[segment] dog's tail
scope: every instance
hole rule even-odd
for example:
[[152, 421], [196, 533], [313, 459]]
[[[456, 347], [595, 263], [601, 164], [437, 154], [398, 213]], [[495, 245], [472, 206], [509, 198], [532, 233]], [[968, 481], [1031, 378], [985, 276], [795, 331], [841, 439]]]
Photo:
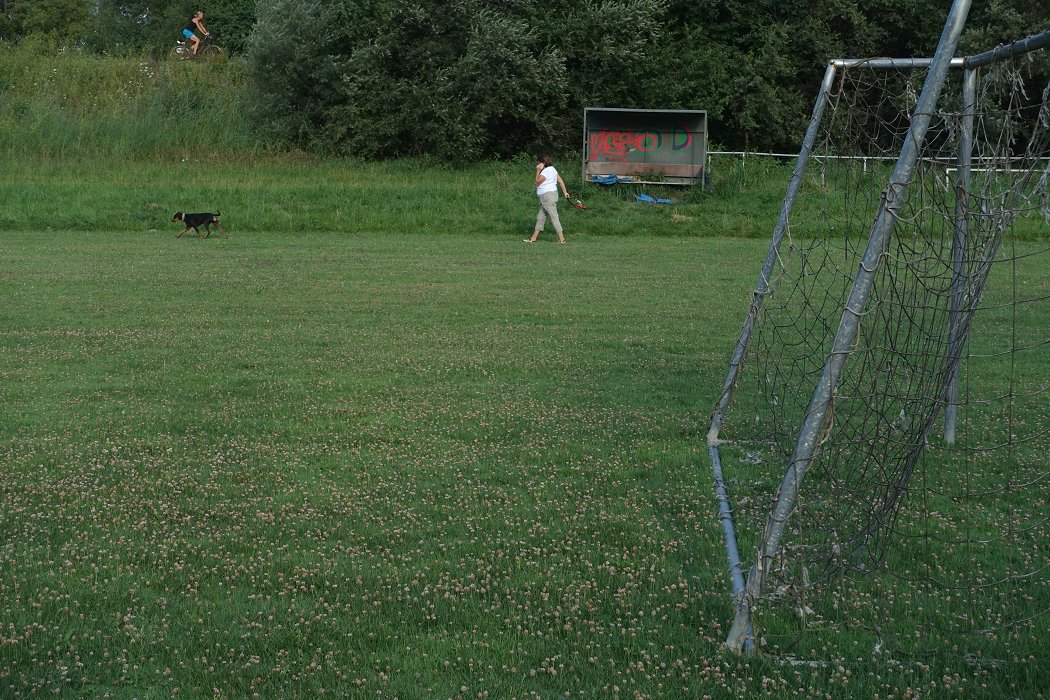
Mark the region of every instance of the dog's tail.
[[215, 213], [215, 217], [218, 218], [221, 216], [221, 212], [216, 211], [218, 212]]

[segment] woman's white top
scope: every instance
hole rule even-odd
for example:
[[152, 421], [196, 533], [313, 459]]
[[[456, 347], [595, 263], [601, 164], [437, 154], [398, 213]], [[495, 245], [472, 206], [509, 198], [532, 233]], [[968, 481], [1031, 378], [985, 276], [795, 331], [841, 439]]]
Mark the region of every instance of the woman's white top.
[[540, 173], [545, 179], [541, 185], [537, 186], [536, 192], [537, 196], [550, 192], [556, 192], [558, 188], [558, 174], [556, 170], [553, 166], [546, 166]]

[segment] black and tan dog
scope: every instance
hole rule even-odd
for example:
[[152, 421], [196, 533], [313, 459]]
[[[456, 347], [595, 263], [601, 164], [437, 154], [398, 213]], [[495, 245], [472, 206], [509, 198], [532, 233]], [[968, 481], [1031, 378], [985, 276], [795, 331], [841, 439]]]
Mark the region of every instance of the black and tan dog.
[[[228, 236], [219, 222], [220, 213], [190, 213], [176, 212], [172, 218], [172, 221], [180, 221], [185, 225], [185, 229], [176, 235], [180, 237], [191, 229], [193, 229], [199, 238], [206, 238], [210, 236], [211, 231], [210, 227], [213, 223], [226, 239]], [[199, 229], [202, 225], [207, 231], [202, 237]]]

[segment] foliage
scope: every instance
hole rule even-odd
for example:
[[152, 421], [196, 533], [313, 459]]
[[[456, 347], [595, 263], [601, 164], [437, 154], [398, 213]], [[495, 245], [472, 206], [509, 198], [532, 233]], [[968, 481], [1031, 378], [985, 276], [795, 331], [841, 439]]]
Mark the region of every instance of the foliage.
[[[729, 147], [793, 149], [804, 129], [823, 64], [832, 56], [931, 54], [939, 38], [945, 10], [926, 0], [858, 5], [847, 0], [825, 0], [816, 6], [774, 2], [686, 2], [679, 0], [551, 0], [540, 6], [524, 2], [419, 2], [317, 0], [325, 9], [323, 24], [305, 14], [295, 31], [320, 31], [326, 39], [298, 50], [313, 58], [283, 79], [270, 60], [277, 51], [256, 41], [253, 58], [266, 66], [259, 74], [278, 78], [260, 84], [258, 117], [276, 133], [308, 148], [373, 157], [416, 155], [466, 159], [546, 148], [573, 149], [585, 106], [707, 109], [717, 139]], [[1011, 0], [994, 0], [991, 8], [976, 7], [971, 34], [1019, 36], [1034, 29], [1045, 12]], [[286, 0], [263, 0], [256, 38], [290, 21]], [[309, 118], [288, 129], [289, 111], [302, 109], [303, 80], [310, 82]], [[279, 61], [293, 60], [299, 54], [285, 51]]]
[[[437, 3], [346, 2], [327, 0], [301, 3], [278, 0], [261, 4], [251, 52], [258, 90], [259, 115], [264, 122], [299, 145], [367, 157], [431, 154], [440, 158], [464, 160], [491, 153], [514, 153], [525, 145], [547, 140], [550, 126], [539, 117], [547, 112], [557, 114], [564, 104], [565, 74], [557, 52], [548, 51], [523, 19], [463, 0], [447, 0]], [[506, 147], [505, 133], [515, 133], [518, 138]]]
[[[194, 9], [204, 10], [207, 24], [235, 54], [250, 47], [257, 127], [277, 142], [318, 152], [383, 158], [409, 155], [461, 160], [547, 150], [576, 150], [585, 106], [706, 109], [712, 137], [726, 148], [796, 150], [826, 61], [833, 57], [931, 55], [939, 38], [946, 9], [940, 0], [820, 0], [810, 3], [786, 3], [775, 0], [549, 0], [541, 4], [520, 0], [305, 0], [8, 0], [11, 13], [0, 22], [0, 38], [30, 40], [42, 51], [71, 47], [92, 52], [162, 55]], [[965, 52], [976, 51], [1050, 27], [1050, 5], [1026, 0], [976, 0], [961, 44]]]
[[255, 92], [256, 111], [262, 115], [261, 124], [266, 131], [295, 145], [307, 145], [319, 139], [318, 134], [326, 128], [326, 107], [343, 88], [341, 76], [345, 74], [346, 28], [353, 25], [341, 4], [327, 0], [275, 0], [260, 8], [260, 17], [252, 32], [250, 62]]
[[49, 37], [60, 45], [67, 45], [77, 41], [86, 33], [89, 21], [89, 5], [83, 0], [38, 0], [31, 2], [24, 0], [11, 5], [12, 18], [16, 24], [24, 33]]

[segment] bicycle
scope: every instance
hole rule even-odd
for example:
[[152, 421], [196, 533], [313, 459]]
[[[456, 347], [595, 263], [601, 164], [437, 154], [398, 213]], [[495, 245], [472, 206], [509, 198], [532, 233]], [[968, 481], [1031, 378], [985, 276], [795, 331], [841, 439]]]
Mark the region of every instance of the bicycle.
[[214, 61], [224, 59], [226, 54], [224, 49], [215, 42], [215, 34], [209, 34], [201, 38], [197, 53], [195, 55], [192, 50], [192, 44], [187, 40], [177, 40], [171, 52], [171, 56], [180, 60], [197, 60]]

